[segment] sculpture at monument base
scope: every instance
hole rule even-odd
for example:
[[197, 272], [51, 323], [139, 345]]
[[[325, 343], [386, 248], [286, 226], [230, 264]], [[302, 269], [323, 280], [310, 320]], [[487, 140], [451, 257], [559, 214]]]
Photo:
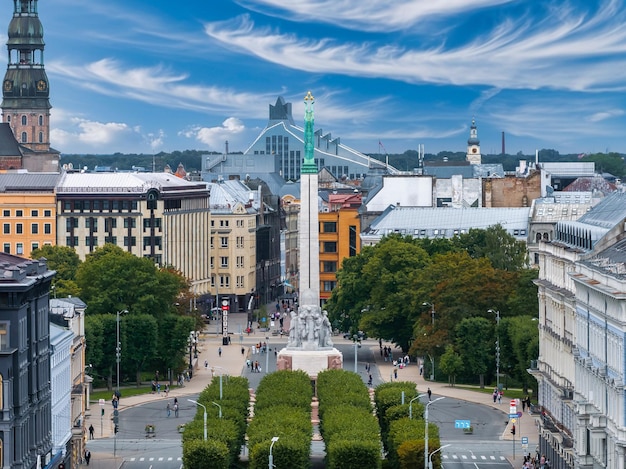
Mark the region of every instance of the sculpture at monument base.
[[294, 311], [290, 311], [290, 319], [289, 336], [287, 345], [287, 349], [314, 350], [324, 350], [333, 348], [331, 324], [328, 318], [328, 313], [317, 306], [304, 305], [299, 308], [298, 314]]

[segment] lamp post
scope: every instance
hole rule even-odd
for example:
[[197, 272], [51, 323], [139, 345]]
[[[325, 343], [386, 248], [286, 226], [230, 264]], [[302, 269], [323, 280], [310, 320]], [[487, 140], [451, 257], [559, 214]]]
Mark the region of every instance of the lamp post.
[[221, 420], [222, 416], [222, 410], [221, 405], [215, 402], [212, 402], [212, 404], [218, 407], [218, 416]]
[[426, 393], [422, 393], [424, 394], [420, 394], [411, 399], [409, 403], [409, 418], [412, 419], [412, 402], [418, 399], [427, 395]]
[[425, 306], [429, 306], [431, 307], [431, 311], [432, 325], [434, 328], [435, 320], [435, 307], [433, 303], [427, 302], [425, 302], [421, 305]]
[[496, 372], [497, 388], [499, 393], [500, 387], [500, 380], [499, 382], [500, 374], [500, 357], [499, 334], [499, 330], [500, 314], [499, 310], [488, 309], [488, 312], [496, 314], [496, 330], [497, 334], [496, 343], [495, 353], [496, 361]]
[[269, 344], [269, 336], [266, 336], [266, 351], [265, 349], [266, 357], [265, 369], [266, 375], [269, 371], [269, 349], [270, 351]]
[[116, 316], [116, 365], [117, 383], [116, 390], [119, 397], [120, 385], [120, 371], [121, 353], [120, 330], [120, 315], [128, 313], [128, 310], [120, 310], [122, 311], [117, 311]]
[[212, 371], [213, 373], [215, 369], [218, 369], [219, 371], [219, 392], [220, 400], [222, 400], [223, 396], [223, 381], [222, 377], [223, 373], [223, 368], [219, 366], [212, 366]]
[[273, 463], [273, 456], [272, 452], [273, 446], [279, 439], [279, 437], [275, 436], [277, 437], [272, 437], [271, 442], [269, 453], [269, 463], [268, 467], [269, 469], [273, 469], [275, 467]]
[[194, 400], [190, 399], [187, 400], [197, 405], [202, 407], [204, 411], [203, 418], [203, 432], [204, 441], [207, 441], [207, 411], [206, 406]]
[[428, 469], [432, 469], [432, 456], [436, 453], [442, 450], [447, 447], [451, 446], [451, 444], [447, 444], [445, 445], [440, 447], [434, 451], [429, 454], [428, 459]]
[[357, 357], [358, 353], [358, 349], [360, 346], [360, 342], [358, 334], [354, 334], [352, 339], [354, 343], [355, 350], [354, 351], [354, 373], [358, 373]]
[[428, 446], [429, 442], [428, 419], [428, 411], [429, 411], [428, 407], [435, 402], [445, 398], [443, 396], [428, 402], [425, 407], [424, 417], [425, 421], [425, 449], [424, 453], [425, 457], [424, 466], [425, 469], [429, 469], [428, 464], [430, 459], [425, 456], [429, 454]]

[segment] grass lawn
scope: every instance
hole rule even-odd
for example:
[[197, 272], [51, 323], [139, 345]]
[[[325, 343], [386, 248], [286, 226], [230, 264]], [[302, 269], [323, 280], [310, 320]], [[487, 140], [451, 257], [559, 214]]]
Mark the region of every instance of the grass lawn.
[[[151, 385], [144, 385], [146, 386], [135, 387], [121, 387], [120, 390], [122, 397], [129, 397], [139, 395], [147, 394], [152, 392], [152, 388]], [[113, 392], [105, 389], [97, 389], [92, 392], [90, 396], [91, 402], [98, 402], [100, 399], [111, 400]], [[169, 389], [174, 389], [178, 386], [173, 386]], [[163, 393], [163, 389], [160, 391]]]

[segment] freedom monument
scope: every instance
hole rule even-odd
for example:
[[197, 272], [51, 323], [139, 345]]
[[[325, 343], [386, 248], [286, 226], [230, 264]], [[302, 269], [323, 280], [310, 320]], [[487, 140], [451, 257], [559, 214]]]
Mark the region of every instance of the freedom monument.
[[331, 325], [326, 311], [322, 311], [319, 305], [320, 282], [319, 275], [319, 228], [318, 205], [318, 170], [314, 160], [314, 125], [313, 110], [314, 98], [309, 91], [305, 98], [304, 160], [301, 170], [301, 209], [299, 215], [299, 245], [300, 249], [299, 266], [300, 281], [299, 288], [299, 307], [297, 312], [291, 311], [288, 345], [277, 354], [277, 369], [296, 369], [306, 371], [312, 379], [316, 379], [318, 373], [326, 369], [342, 368], [343, 354], [333, 347]]

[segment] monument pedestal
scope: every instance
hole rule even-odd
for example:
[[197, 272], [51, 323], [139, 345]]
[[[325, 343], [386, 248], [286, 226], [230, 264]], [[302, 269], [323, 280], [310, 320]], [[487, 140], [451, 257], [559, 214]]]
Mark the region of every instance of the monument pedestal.
[[343, 362], [342, 353], [335, 348], [312, 350], [305, 350], [284, 348], [278, 352], [277, 359], [277, 370], [301, 370], [306, 372], [311, 379], [316, 379], [319, 372], [329, 369], [341, 369]]

